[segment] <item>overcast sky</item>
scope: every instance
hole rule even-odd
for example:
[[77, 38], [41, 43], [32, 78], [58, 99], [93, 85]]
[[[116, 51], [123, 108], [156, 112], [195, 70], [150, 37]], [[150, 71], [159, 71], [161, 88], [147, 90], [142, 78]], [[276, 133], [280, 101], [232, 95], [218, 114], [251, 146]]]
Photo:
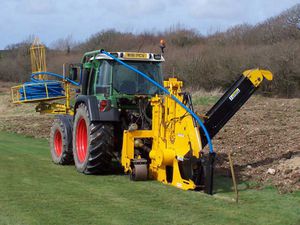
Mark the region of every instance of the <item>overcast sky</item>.
[[254, 24], [276, 15], [283, 11], [300, 2], [300, 0], [164, 0], [58, 0], [0, 0], [0, 49], [5, 48], [9, 44], [20, 42], [32, 35], [36, 35], [45, 43], [49, 45], [59, 38], [64, 38], [70, 35], [77, 41], [84, 41], [92, 34], [96, 33], [104, 29], [114, 28], [120, 31], [140, 32], [147, 31], [162, 31], [175, 25], [180, 24], [197, 30], [203, 34], [211, 33], [218, 30], [223, 30], [229, 27], [237, 24], [246, 23]]

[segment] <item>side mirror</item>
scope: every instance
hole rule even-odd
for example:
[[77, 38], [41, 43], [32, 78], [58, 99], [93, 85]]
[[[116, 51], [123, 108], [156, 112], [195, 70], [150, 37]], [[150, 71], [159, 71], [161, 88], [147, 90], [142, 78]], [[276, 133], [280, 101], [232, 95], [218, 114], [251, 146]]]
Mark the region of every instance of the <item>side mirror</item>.
[[68, 75], [69, 79], [70, 79], [76, 82], [79, 82], [81, 79], [82, 64], [80, 63], [76, 64], [70, 64], [69, 67], [69, 77]]

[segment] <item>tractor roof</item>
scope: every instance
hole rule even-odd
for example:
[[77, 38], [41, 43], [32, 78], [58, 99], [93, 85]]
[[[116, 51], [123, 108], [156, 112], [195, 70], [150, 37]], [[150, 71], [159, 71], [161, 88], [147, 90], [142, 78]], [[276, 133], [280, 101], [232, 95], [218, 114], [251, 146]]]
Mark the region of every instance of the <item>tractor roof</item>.
[[[117, 58], [121, 60], [128, 61], [128, 60], [133, 61], [146, 61], [157, 62], [161, 62], [165, 61], [162, 55], [161, 54], [151, 53], [132, 52], [110, 52], [110, 54]], [[99, 59], [107, 59], [111, 60], [112, 59], [108, 56], [102, 53], [100, 53], [95, 56], [96, 57], [91, 57], [90, 60]]]

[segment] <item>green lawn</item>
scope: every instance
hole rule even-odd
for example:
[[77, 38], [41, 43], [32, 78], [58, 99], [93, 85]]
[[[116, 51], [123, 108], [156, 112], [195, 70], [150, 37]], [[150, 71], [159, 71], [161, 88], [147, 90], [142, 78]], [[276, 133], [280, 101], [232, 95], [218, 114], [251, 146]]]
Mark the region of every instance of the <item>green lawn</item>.
[[19, 135], [0, 132], [0, 224], [61, 224], [65, 225], [86, 224], [207, 224], [236, 224], [257, 225], [278, 224], [282, 225], [295, 224], [300, 224], [300, 192], [291, 194], [279, 195], [275, 189], [270, 187], [262, 190], [246, 189], [240, 191], [240, 204], [235, 204], [231, 199], [233, 195], [229, 188], [229, 180], [219, 179], [217, 186], [219, 193], [213, 196], [209, 196], [204, 194], [190, 191], [183, 191], [170, 186], [167, 186], [155, 181], [139, 182], [130, 182], [128, 176], [115, 175], [105, 176], [87, 176], [77, 173], [73, 166], [57, 166], [51, 163], [47, 140], [41, 139], [34, 139]]

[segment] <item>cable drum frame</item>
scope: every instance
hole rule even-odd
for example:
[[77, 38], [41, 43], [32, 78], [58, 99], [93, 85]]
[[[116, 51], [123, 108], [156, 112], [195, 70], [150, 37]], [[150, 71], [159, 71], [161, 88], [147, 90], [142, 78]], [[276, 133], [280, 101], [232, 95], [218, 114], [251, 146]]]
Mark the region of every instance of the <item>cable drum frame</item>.
[[[64, 82], [62, 81], [54, 81], [53, 79], [53, 81], [33, 83], [24, 84], [12, 87], [11, 92], [12, 102], [17, 104], [26, 103], [33, 103], [37, 102], [55, 100], [62, 99], [66, 98], [66, 91], [64, 91], [61, 95], [53, 96], [52, 96], [48, 93], [51, 91], [51, 87], [49, 88], [50, 85], [58, 85], [65, 86]], [[38, 94], [45, 94], [45, 97], [41, 98], [36, 98], [31, 96], [31, 94], [29, 98], [27, 91], [29, 87], [30, 88], [32, 87], [39, 88], [41, 92]], [[20, 93], [24, 93], [23, 95]], [[45, 90], [45, 92], [42, 91]]]
[[[66, 114], [73, 115], [73, 110], [70, 104], [71, 92], [71, 85], [80, 86], [80, 84], [62, 75], [49, 72], [38, 72], [31, 75], [31, 82], [25, 83], [22, 85], [15, 86], [11, 88], [11, 96], [12, 102], [16, 104], [31, 103], [39, 103], [36, 107], [36, 111], [41, 113], [54, 114]], [[36, 96], [31, 96], [29, 97], [26, 93], [26, 88], [30, 87], [36, 87], [40, 90], [40, 94], [38, 91]], [[62, 81], [54, 80], [49, 80], [35, 79], [36, 76], [40, 77], [42, 75], [46, 75], [62, 79]], [[61, 92], [54, 91], [52, 85], [59, 87], [63, 87]], [[65, 103], [50, 102], [56, 100], [60, 100], [65, 98]], [[42, 95], [46, 97], [40, 98], [39, 96]]]

